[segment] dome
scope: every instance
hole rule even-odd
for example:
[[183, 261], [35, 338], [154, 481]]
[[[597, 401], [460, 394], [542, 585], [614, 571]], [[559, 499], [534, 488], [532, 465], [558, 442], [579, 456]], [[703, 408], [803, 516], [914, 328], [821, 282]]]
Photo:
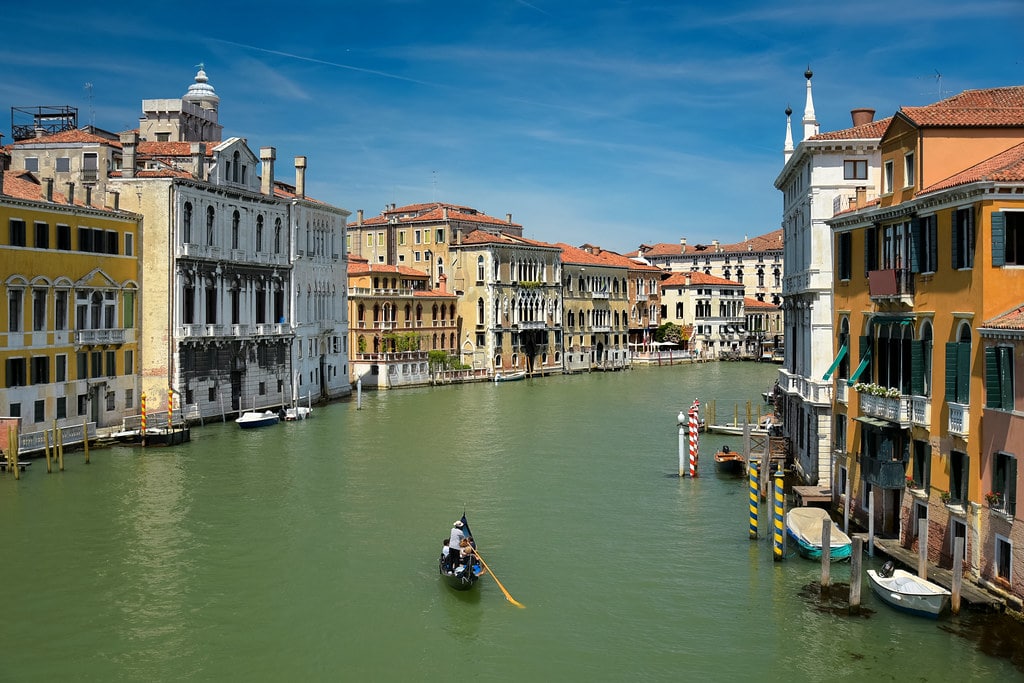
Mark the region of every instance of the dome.
[[199, 69], [195, 77], [195, 82], [189, 86], [187, 93], [181, 98], [185, 101], [194, 102], [207, 109], [218, 109], [219, 99], [212, 85], [208, 84], [208, 78], [203, 68], [203, 64], [199, 64]]

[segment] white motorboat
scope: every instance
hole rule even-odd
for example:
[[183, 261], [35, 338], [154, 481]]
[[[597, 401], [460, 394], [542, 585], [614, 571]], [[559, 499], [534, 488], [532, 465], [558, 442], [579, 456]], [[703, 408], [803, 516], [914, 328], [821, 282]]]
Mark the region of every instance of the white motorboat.
[[867, 573], [874, 592], [885, 602], [896, 609], [920, 616], [937, 618], [947, 606], [951, 598], [951, 592], [945, 588], [904, 570], [892, 568], [892, 562], [887, 562], [880, 570], [867, 569]]
[[244, 429], [254, 428], [268, 426], [279, 423], [279, 415], [275, 412], [271, 410], [265, 411], [247, 411], [235, 420], [238, 425]]
[[284, 421], [296, 421], [308, 419], [312, 416], [312, 411], [310, 407], [304, 406], [294, 406], [286, 409], [284, 415]]

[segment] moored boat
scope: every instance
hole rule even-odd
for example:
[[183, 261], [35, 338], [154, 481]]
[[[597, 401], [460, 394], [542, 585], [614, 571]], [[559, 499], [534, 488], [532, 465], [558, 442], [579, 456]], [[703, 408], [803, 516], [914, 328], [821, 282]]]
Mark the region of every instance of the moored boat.
[[504, 382], [515, 381], [525, 379], [526, 375], [525, 371], [512, 371], [510, 372], [497, 372], [494, 376], [494, 382]]
[[308, 419], [312, 416], [312, 411], [310, 407], [302, 406], [294, 406], [286, 409], [284, 413], [284, 421], [296, 421]]
[[951, 598], [950, 591], [938, 585], [904, 570], [893, 568], [891, 560], [879, 570], [866, 570], [873, 590], [883, 601], [896, 609], [915, 615], [936, 618], [944, 611]]
[[714, 458], [716, 470], [722, 473], [728, 474], [739, 475], [744, 474], [746, 467], [746, 462], [744, 458], [741, 454], [731, 450], [728, 446], [723, 446], [722, 450], [715, 453]]
[[238, 425], [244, 429], [262, 427], [277, 424], [279, 420], [279, 415], [270, 409], [265, 411], [247, 411], [235, 420]]
[[[800, 555], [809, 559], [820, 559], [822, 554], [822, 529], [823, 521], [829, 518], [828, 512], [822, 508], [810, 507], [796, 507], [786, 513], [785, 524], [788, 536], [796, 541]], [[830, 556], [832, 561], [849, 559], [852, 553], [852, 539], [834, 524], [830, 531]]]
[[[475, 555], [471, 555], [471, 562], [464, 564], [457, 563], [451, 564], [447, 561], [446, 552], [443, 551], [438, 560], [439, 573], [443, 580], [453, 589], [462, 591], [471, 589], [477, 582], [484, 572], [481, 562]], [[476, 547], [465, 513], [460, 520], [462, 532], [474, 548]], [[449, 545], [445, 545], [443, 550], [447, 551]]]

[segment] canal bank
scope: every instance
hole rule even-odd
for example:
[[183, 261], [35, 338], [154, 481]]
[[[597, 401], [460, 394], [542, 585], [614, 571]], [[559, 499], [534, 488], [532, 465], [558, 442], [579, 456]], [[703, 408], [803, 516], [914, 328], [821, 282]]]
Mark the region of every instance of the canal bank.
[[[821, 573], [818, 564], [794, 558], [774, 563], [767, 540], [749, 541], [746, 481], [716, 474], [711, 454], [729, 440], [702, 433], [698, 478], [678, 478], [678, 414], [696, 398], [741, 403], [758, 396], [777, 370], [768, 364], [710, 363], [520, 381], [364, 394], [361, 411], [352, 400], [322, 406], [311, 420], [246, 431], [229, 422], [193, 430], [192, 442], [170, 449], [112, 448], [94, 452], [88, 468], [77, 455], [60, 475], [33, 468], [19, 481], [0, 475], [0, 571], [18, 582], [6, 595], [0, 632], [4, 674], [15, 680], [260, 680], [353, 678], [382, 681], [449, 679], [453, 652], [483, 681], [576, 680], [782, 679], [792, 681], [880, 678], [934, 680], [1020, 677], [1012, 660], [987, 655], [976, 643], [950, 631], [977, 632], [963, 617], [934, 623], [900, 615], [864, 596], [867, 618], [824, 613], [800, 595]], [[453, 591], [436, 576], [441, 539], [465, 509], [486, 562], [525, 609], [515, 609], [487, 576], [469, 597]], [[848, 564], [832, 571], [835, 583], [849, 582]]]

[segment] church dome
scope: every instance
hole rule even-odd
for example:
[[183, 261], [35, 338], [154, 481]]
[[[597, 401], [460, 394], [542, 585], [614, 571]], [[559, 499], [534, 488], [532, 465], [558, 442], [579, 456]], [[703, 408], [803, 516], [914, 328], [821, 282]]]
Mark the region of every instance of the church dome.
[[184, 101], [195, 102], [205, 109], [210, 109], [217, 110], [219, 103], [219, 99], [212, 85], [208, 84], [208, 78], [201, 63], [199, 69], [195, 77], [195, 82], [188, 87], [188, 91], [182, 98]]

